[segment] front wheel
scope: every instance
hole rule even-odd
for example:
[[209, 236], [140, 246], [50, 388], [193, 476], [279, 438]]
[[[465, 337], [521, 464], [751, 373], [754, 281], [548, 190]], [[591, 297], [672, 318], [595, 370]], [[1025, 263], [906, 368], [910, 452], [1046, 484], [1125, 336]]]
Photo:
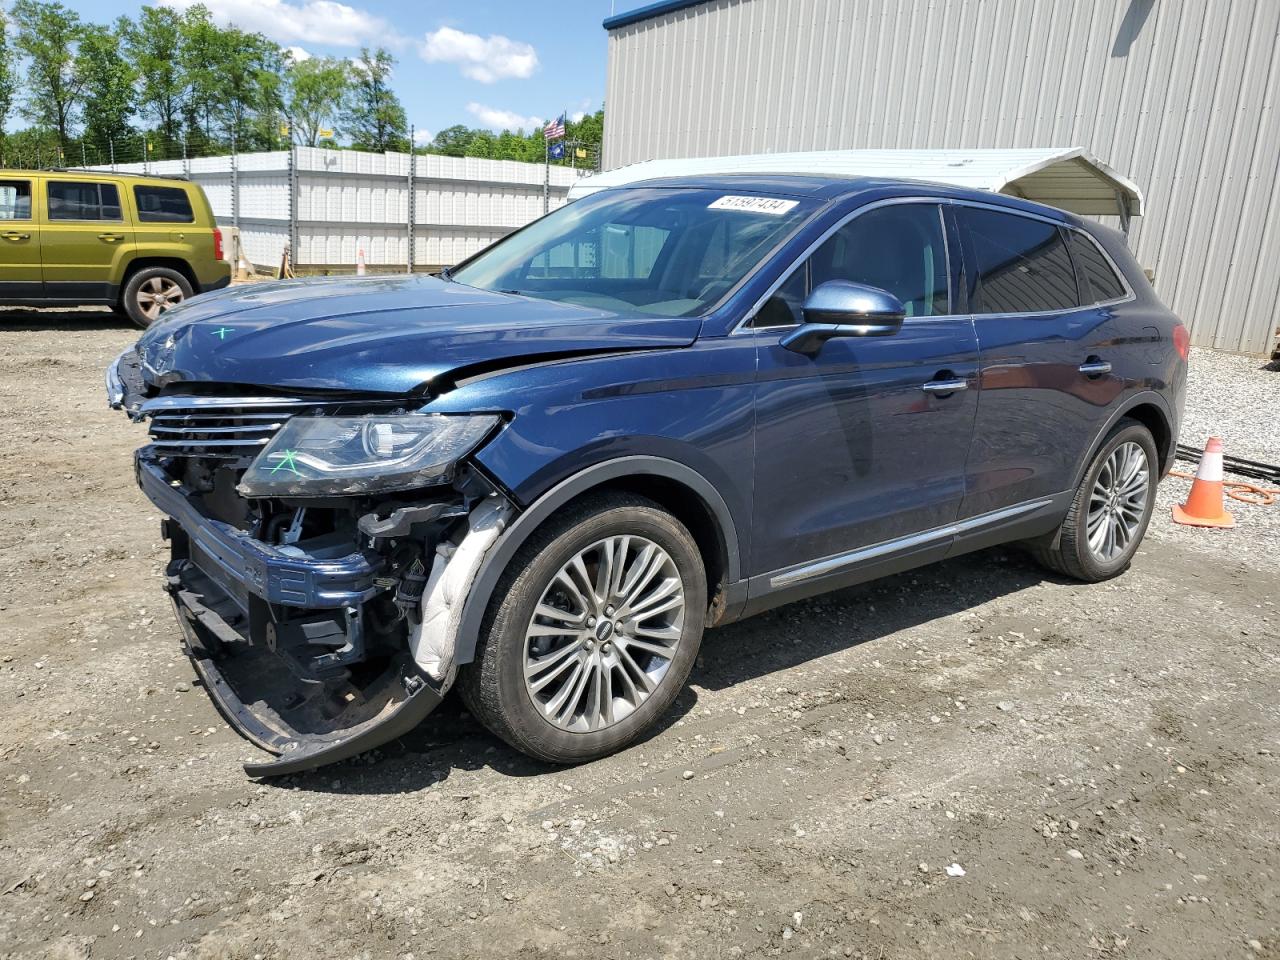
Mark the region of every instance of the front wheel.
[[1127, 569], [1147, 529], [1154, 508], [1159, 460], [1151, 433], [1143, 424], [1126, 418], [1120, 421], [1104, 441], [1084, 475], [1060, 529], [1031, 545], [1037, 559], [1050, 569], [1085, 582], [1098, 582], [1115, 576]]
[[128, 317], [138, 326], [145, 329], [158, 319], [165, 312], [193, 295], [193, 289], [189, 280], [178, 271], [165, 267], [144, 267], [131, 276], [125, 285], [121, 300], [121, 307]]
[[474, 662], [462, 669], [458, 686], [471, 712], [506, 742], [537, 759], [566, 764], [585, 762], [613, 753], [637, 739], [665, 712], [683, 687], [698, 652], [707, 608], [706, 573], [695, 541], [684, 526], [651, 500], [622, 493], [599, 495], [572, 506], [535, 533], [514, 559], [495, 592]]

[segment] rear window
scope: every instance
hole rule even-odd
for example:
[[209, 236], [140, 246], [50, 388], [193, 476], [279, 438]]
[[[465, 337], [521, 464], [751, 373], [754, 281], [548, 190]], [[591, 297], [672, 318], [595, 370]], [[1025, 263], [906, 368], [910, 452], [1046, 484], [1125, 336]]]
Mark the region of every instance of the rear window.
[[65, 220], [90, 221], [99, 220], [118, 221], [122, 219], [119, 195], [116, 185], [110, 183], [63, 181], [49, 180], [48, 185], [48, 215], [50, 220]]
[[971, 306], [975, 313], [986, 314], [1047, 312], [1072, 309], [1080, 305], [1072, 263], [1058, 227], [1048, 222], [987, 209], [959, 207], [957, 214], [970, 239], [976, 267], [975, 276], [969, 278]]
[[186, 190], [182, 188], [150, 185], [135, 185], [134, 192], [139, 222], [150, 222], [190, 223], [194, 221], [193, 210]]
[[1072, 244], [1072, 252], [1081, 284], [1081, 295], [1088, 303], [1097, 303], [1123, 298], [1126, 294], [1126, 288], [1094, 240], [1081, 232], [1073, 230], [1069, 232]]

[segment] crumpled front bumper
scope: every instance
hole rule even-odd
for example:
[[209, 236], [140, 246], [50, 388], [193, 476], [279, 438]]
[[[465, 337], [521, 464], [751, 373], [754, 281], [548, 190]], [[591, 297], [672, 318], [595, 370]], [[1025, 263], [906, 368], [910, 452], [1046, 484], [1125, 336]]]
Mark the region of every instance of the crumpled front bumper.
[[299, 678], [287, 651], [262, 637], [273, 605], [319, 611], [352, 611], [386, 587], [378, 583], [382, 558], [371, 552], [333, 548], [311, 553], [296, 547], [273, 547], [204, 514], [141, 449], [134, 460], [139, 487], [169, 519], [167, 532], [184, 546], [169, 566], [167, 584], [183, 634], [183, 646], [218, 710], [241, 735], [279, 759], [244, 765], [249, 776], [264, 777], [300, 772], [354, 756], [395, 739], [412, 729], [440, 703], [446, 691], [418, 668], [407, 649], [378, 676], [351, 692], [340, 707], [315, 695], [311, 703], [301, 693], [319, 691], [317, 684]]

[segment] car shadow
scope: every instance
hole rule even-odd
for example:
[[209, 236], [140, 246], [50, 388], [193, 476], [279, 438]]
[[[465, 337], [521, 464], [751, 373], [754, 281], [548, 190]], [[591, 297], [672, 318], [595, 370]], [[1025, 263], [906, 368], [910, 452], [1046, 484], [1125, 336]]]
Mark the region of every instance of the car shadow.
[[[707, 633], [688, 684], [664, 716], [630, 751], [663, 734], [697, 707], [699, 690], [719, 690], [776, 673], [955, 614], [1045, 582], [1065, 583], [1016, 549], [1004, 545], [788, 605]], [[489, 769], [505, 777], [526, 777], [560, 773], [565, 768], [531, 759], [493, 736], [466, 711], [459, 697], [452, 695], [413, 732], [369, 754], [311, 772], [265, 781], [270, 786], [357, 795], [414, 792], [445, 782], [455, 770]]]
[[137, 327], [126, 317], [107, 308], [11, 308], [0, 309], [0, 332], [45, 332], [114, 329], [139, 331]]

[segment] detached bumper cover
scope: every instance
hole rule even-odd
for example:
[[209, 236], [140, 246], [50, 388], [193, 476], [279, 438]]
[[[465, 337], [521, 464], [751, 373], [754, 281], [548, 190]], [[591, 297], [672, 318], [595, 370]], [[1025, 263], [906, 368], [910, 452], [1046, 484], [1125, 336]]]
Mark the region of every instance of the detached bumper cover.
[[339, 669], [334, 680], [314, 675], [275, 634], [271, 605], [301, 608], [337, 619], [359, 617], [360, 606], [384, 588], [375, 581], [383, 567], [378, 554], [353, 550], [351, 543], [322, 544], [315, 551], [266, 545], [234, 527], [208, 517], [146, 455], [145, 447], [134, 461], [140, 488], [179, 530], [170, 529], [171, 536], [185, 545], [169, 566], [167, 587], [183, 632], [183, 647], [219, 712], [242, 736], [280, 759], [244, 765], [249, 776], [263, 777], [297, 773], [351, 757], [398, 738], [413, 728], [441, 702], [446, 689], [417, 668], [407, 646], [401, 654], [354, 666], [358, 681]]
[[382, 566], [377, 554], [354, 552], [334, 556], [307, 554], [300, 550], [274, 548], [253, 539], [235, 527], [206, 517], [181, 491], [173, 487], [159, 466], [147, 459], [145, 447], [134, 458], [138, 484], [151, 501], [182, 528], [202, 557], [200, 567], [238, 600], [251, 594], [274, 604], [312, 608], [337, 608], [361, 604], [379, 590], [374, 581]]

